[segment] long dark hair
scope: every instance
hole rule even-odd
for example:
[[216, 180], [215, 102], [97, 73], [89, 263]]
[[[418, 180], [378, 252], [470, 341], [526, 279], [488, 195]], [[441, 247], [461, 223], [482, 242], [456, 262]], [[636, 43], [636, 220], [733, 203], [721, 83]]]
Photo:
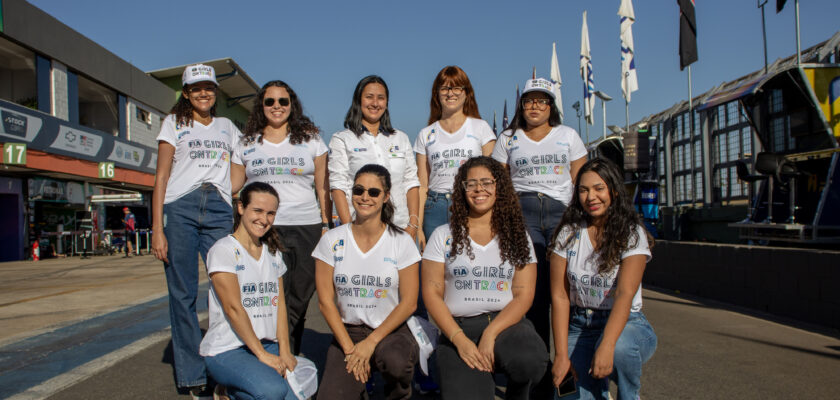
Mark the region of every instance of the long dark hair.
[[[360, 80], [355, 89], [352, 99], [351, 105], [345, 117], [344, 123], [344, 127], [352, 131], [358, 138], [362, 135], [365, 129], [362, 123], [363, 116], [361, 108], [361, 103], [362, 93], [364, 89], [368, 84], [377, 83], [383, 86], [385, 90], [387, 100], [390, 100], [389, 90], [387, 85], [381, 77], [374, 75], [369, 75]], [[379, 122], [379, 130], [387, 134], [391, 134], [396, 131], [391, 125], [389, 112], [387, 106]]]
[[[279, 87], [284, 89], [289, 93], [290, 107], [288, 119], [288, 131], [290, 143], [294, 145], [309, 141], [319, 133], [319, 128], [307, 116], [303, 114], [303, 108], [298, 97], [293, 89], [287, 84], [280, 80], [272, 80], [263, 85], [258, 94], [245, 128], [242, 139], [244, 142], [251, 141], [263, 130], [268, 123], [263, 106], [263, 102], [267, 90], [271, 87]], [[262, 141], [261, 135], [258, 140]]]
[[[371, 174], [378, 177], [383, 187], [383, 196], [390, 193], [392, 186], [390, 174], [385, 167], [377, 164], [366, 164], [357, 171], [354, 177], [354, 184], [362, 174]], [[393, 218], [395, 211], [391, 198], [383, 204], [380, 216], [382, 222], [388, 226], [392, 233], [403, 232], [403, 230], [393, 223]]]
[[[175, 121], [177, 126], [193, 126], [193, 113], [194, 109], [188, 97], [189, 90], [194, 84], [190, 85], [184, 85], [182, 88], [181, 93], [178, 99], [171, 109], [169, 113], [175, 115]], [[215, 118], [216, 115], [216, 102], [210, 109], [210, 115]], [[218, 100], [218, 86], [216, 86], [216, 100]]]
[[[243, 209], [249, 205], [253, 193], [267, 193], [277, 198], [279, 203], [279, 197], [277, 192], [271, 185], [261, 182], [253, 182], [246, 185], [240, 192], [239, 198]], [[277, 231], [272, 227], [259, 239], [261, 243], [268, 246], [269, 251], [273, 256], [278, 251], [285, 251], [282, 245]], [[242, 218], [237, 208], [234, 214], [234, 220], [233, 231], [235, 232], [238, 228]]]
[[[571, 202], [555, 231], [551, 243], [558, 243], [562, 249], [567, 247], [574, 239], [578, 230], [592, 224], [592, 216], [585, 211], [578, 194], [583, 174], [590, 171], [599, 175], [606, 183], [610, 196], [610, 204], [606, 211], [605, 222], [596, 246], [596, 252], [598, 259], [598, 274], [605, 274], [611, 272], [621, 261], [621, 255], [630, 248], [636, 246], [640, 238], [636, 227], [643, 225], [639, 215], [633, 207], [624, 186], [622, 176], [618, 168], [613, 162], [603, 158], [596, 158], [586, 162], [579, 170], [575, 179], [575, 186]], [[571, 228], [571, 234], [566, 237], [558, 237], [563, 228], [567, 226]], [[649, 246], [653, 247], [654, 241], [650, 234], [645, 231]]]
[[[516, 111], [511, 121], [508, 126], [504, 127], [505, 130], [511, 130], [510, 135], [513, 135], [518, 128], [524, 130], [528, 127], [524, 117], [524, 93], [516, 107]], [[548, 122], [551, 127], [559, 126], [561, 123], [560, 113], [554, 100], [549, 96], [551, 100], [550, 109], [550, 113]], [[543, 91], [538, 93], [544, 93]]]
[[429, 125], [441, 119], [442, 113], [442, 109], [439, 91], [441, 86], [448, 82], [455, 86], [464, 86], [465, 101], [463, 105], [463, 111], [466, 116], [478, 119], [481, 119], [475, 97], [475, 93], [467, 74], [459, 66], [445, 66], [437, 75], [432, 86], [430, 105], [430, 113], [428, 123]]
[[491, 224], [492, 234], [498, 236], [501, 260], [506, 261], [520, 269], [531, 262], [530, 253], [531, 246], [527, 234], [518, 197], [513, 187], [509, 172], [497, 161], [490, 157], [480, 156], [470, 159], [461, 165], [455, 178], [449, 222], [452, 239], [451, 258], [465, 251], [471, 260], [475, 258], [470, 244], [468, 222], [469, 209], [463, 184], [466, 180], [469, 170], [476, 167], [483, 167], [489, 170], [496, 182], [495, 187], [496, 200], [492, 210]]

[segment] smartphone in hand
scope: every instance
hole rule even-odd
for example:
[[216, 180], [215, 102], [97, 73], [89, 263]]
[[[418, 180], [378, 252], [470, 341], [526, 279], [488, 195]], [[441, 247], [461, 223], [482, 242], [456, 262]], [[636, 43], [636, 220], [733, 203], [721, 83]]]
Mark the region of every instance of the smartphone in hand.
[[576, 392], [576, 382], [573, 375], [571, 367], [560, 384], [556, 389], [556, 393], [558, 397], [566, 396], [572, 394]]

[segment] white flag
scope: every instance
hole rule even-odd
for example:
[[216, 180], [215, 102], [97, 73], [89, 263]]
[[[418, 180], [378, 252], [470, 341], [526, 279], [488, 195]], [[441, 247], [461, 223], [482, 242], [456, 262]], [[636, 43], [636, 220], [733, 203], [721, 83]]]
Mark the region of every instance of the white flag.
[[561, 124], [564, 116], [563, 109], [561, 89], [562, 81], [556, 51], [556, 43], [553, 44], [550, 73], [550, 79], [554, 85], [555, 99], [555, 103], [559, 111]]
[[583, 11], [583, 20], [581, 38], [580, 68], [581, 78], [583, 79], [584, 87], [584, 114], [586, 122], [591, 125], [595, 123], [593, 115], [595, 100], [593, 94], [595, 90], [594, 81], [594, 75], [592, 69], [587, 20], [586, 18], [587, 12]]
[[622, 0], [618, 14], [620, 17], [621, 61], [622, 65], [621, 74], [621, 85], [624, 96], [627, 102], [630, 102], [632, 92], [638, 90], [638, 83], [634, 59], [634, 46], [632, 32], [632, 25], [635, 20], [634, 12], [631, 0]]

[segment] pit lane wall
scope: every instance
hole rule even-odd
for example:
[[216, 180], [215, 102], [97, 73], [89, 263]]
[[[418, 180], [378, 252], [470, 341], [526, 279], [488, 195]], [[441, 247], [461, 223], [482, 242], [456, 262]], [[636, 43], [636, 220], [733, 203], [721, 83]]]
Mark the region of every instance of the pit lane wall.
[[802, 321], [840, 330], [840, 252], [836, 251], [685, 242], [658, 240], [653, 249], [653, 257], [647, 266], [644, 277], [644, 284], [670, 289]]

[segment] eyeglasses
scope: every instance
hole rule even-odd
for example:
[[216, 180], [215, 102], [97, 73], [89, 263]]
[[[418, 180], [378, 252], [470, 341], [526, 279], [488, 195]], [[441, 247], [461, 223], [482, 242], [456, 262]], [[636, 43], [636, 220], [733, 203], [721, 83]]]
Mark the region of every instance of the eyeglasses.
[[468, 180], [461, 183], [466, 191], [476, 191], [480, 189], [484, 189], [488, 190], [490, 189], [494, 189], [497, 182], [493, 179], [485, 178], [487, 179], [475, 180]]
[[546, 108], [551, 104], [551, 100], [543, 98], [525, 98], [521, 100], [524, 107], [532, 107], [536, 103], [537, 108], [541, 110]]
[[286, 97], [281, 97], [283, 98], [264, 98], [264, 99], [263, 103], [265, 107], [272, 107], [275, 103], [275, 99], [279, 105], [282, 106], [289, 106], [290, 102], [290, 99]]
[[204, 91], [208, 92], [212, 94], [215, 94], [216, 90], [216, 86], [193, 86], [188, 89], [189, 93], [192, 94], [198, 94]]
[[453, 87], [449, 86], [441, 86], [439, 89], [439, 93], [444, 94], [448, 92], [455, 95], [459, 95], [463, 92], [465, 88], [462, 86]]
[[367, 191], [368, 195], [373, 198], [378, 198], [382, 194], [383, 190], [378, 188], [367, 188], [367, 189], [360, 185], [352, 186], [352, 194], [355, 196], [361, 196]]

